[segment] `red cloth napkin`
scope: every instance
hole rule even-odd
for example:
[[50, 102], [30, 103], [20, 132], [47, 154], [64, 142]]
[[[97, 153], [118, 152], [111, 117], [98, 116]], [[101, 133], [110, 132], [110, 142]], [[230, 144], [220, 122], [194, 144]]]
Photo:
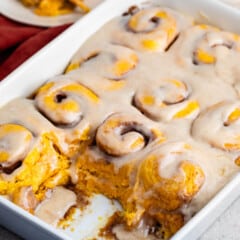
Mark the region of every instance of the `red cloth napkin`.
[[23, 24], [15, 22], [5, 17], [0, 15], [0, 81], [32, 55], [58, 35], [66, 29], [70, 25], [68, 24], [56, 27], [48, 28], [36, 27]]

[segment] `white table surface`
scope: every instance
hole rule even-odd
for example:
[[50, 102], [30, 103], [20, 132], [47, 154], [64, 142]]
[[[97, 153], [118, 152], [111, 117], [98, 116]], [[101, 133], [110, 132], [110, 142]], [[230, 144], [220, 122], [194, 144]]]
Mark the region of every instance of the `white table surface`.
[[240, 198], [238, 198], [215, 222], [206, 232], [199, 240], [239, 240], [240, 238]]
[[[215, 222], [204, 234], [199, 240], [239, 240], [240, 238], [240, 199], [239, 197], [230, 207], [230, 208], [225, 211], [224, 214], [219, 217]], [[1, 227], [0, 228], [0, 240], [22, 240], [21, 238]]]

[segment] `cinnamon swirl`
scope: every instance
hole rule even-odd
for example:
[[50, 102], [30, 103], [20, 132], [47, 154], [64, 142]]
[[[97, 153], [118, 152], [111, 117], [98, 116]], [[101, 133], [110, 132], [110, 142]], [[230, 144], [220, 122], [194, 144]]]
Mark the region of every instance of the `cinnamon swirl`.
[[212, 72], [217, 73], [218, 77], [229, 83], [234, 83], [237, 79], [236, 74], [238, 74], [238, 68], [236, 64], [239, 60], [240, 56], [240, 39], [238, 35], [230, 32], [223, 31], [212, 26], [201, 24], [203, 25], [197, 25], [184, 31], [179, 38], [174, 46], [172, 50], [177, 52], [178, 63], [183, 66], [193, 67], [194, 71], [198, 71], [201, 75], [203, 73], [209, 76]]
[[123, 18], [123, 28], [121, 32], [116, 32], [116, 35], [114, 37], [114, 42], [135, 49], [139, 51], [161, 52], [165, 51], [178, 35], [180, 31], [180, 27], [177, 20], [181, 21], [181, 16], [177, 14], [173, 11], [169, 9], [161, 8], [157, 7], [153, 8], [139, 9], [133, 12], [131, 11], [128, 15]]
[[190, 92], [190, 88], [187, 84], [182, 81], [173, 79], [166, 80], [160, 81], [156, 84], [148, 85], [144, 88], [139, 89], [136, 93], [134, 97], [134, 103], [137, 108], [145, 114], [151, 118], [155, 120], [168, 120], [182, 118], [195, 118], [199, 111], [199, 105], [197, 101], [189, 99]]
[[144, 148], [148, 144], [155, 140], [159, 142], [164, 141], [165, 139], [161, 131], [151, 126], [152, 124], [145, 119], [137, 115], [120, 113], [116, 113], [108, 118], [98, 129], [96, 136], [96, 141], [98, 146], [105, 152], [110, 155], [115, 156], [121, 156], [138, 151]]
[[127, 74], [135, 68], [138, 62], [138, 57], [136, 53], [132, 50], [126, 47], [118, 45], [111, 45], [106, 45], [106, 49], [96, 50], [91, 53], [87, 56], [83, 57], [79, 56], [74, 57], [72, 61], [66, 69], [66, 73], [67, 73], [80, 67], [86, 67], [90, 69], [95, 69], [98, 74], [107, 79], [114, 80], [118, 81], [124, 79]]
[[238, 152], [240, 149], [239, 127], [240, 111], [240, 106], [238, 101], [234, 102], [226, 101], [217, 104], [210, 107], [205, 111], [201, 113], [199, 117], [194, 122], [192, 130], [193, 135], [199, 139], [207, 141], [210, 145], [228, 152]]

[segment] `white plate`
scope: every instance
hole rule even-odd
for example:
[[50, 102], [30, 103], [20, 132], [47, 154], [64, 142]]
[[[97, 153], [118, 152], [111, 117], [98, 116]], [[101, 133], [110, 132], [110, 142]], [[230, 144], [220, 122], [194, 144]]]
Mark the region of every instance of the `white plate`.
[[[75, 11], [69, 14], [51, 17], [39, 16], [35, 14], [31, 8], [28, 8], [21, 4], [20, 1], [16, 0], [0, 0], [0, 13], [5, 16], [13, 20], [23, 23], [38, 26], [46, 27], [50, 27], [62, 25], [68, 23], [72, 23], [76, 21], [81, 17], [84, 15], [79, 11]], [[101, 0], [87, 0], [86, 3], [92, 8], [97, 5], [100, 1]]]

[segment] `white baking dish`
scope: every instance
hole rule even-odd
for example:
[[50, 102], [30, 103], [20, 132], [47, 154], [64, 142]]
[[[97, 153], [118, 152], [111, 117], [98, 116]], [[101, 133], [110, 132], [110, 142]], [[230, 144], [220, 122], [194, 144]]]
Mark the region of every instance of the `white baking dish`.
[[[62, 72], [73, 55], [85, 40], [109, 20], [125, 11], [130, 5], [144, 3], [144, 0], [106, 0], [106, 1], [80, 20], [27, 61], [0, 83], [0, 106], [14, 98], [21, 96], [27, 96], [49, 78]], [[82, 216], [77, 218], [72, 224], [75, 230], [72, 232], [70, 227], [63, 231], [52, 227], [18, 207], [4, 198], [0, 197], [0, 224], [19, 234], [26, 239], [46, 240], [55, 239], [76, 239], [80, 240], [93, 238], [99, 228], [104, 225], [107, 219], [119, 206], [101, 196], [96, 196], [86, 210]], [[160, 2], [165, 6], [175, 8], [188, 14], [201, 21], [206, 21], [228, 30], [240, 33], [240, 28], [236, 23], [240, 21], [240, 15], [238, 11], [221, 3], [216, 0], [162, 0], [156, 2]], [[240, 174], [237, 174], [227, 186], [220, 192], [171, 239], [175, 240], [184, 239], [197, 239], [212, 222], [240, 195]]]

